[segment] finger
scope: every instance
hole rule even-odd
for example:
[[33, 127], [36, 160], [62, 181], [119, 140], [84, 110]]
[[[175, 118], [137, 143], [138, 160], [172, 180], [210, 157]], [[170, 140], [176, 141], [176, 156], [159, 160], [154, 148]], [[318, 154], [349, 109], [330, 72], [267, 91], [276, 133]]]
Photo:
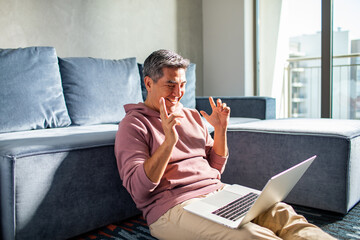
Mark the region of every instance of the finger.
[[206, 119], [210, 116], [206, 113], [206, 112], [201, 110], [200, 112], [202, 116]]
[[221, 107], [222, 103], [221, 99], [219, 97], [217, 100], [217, 106], [220, 107]]
[[160, 113], [160, 117], [166, 119], [168, 118], [168, 116], [165, 103], [165, 100], [162, 96], [159, 101], [160, 109], [159, 107]]
[[230, 107], [225, 107], [222, 111], [222, 113], [229, 114], [230, 114]]
[[180, 121], [178, 119], [185, 117], [184, 116], [180, 114], [174, 113], [173, 113], [169, 115], [168, 118], [169, 121], [174, 121], [172, 120]]
[[211, 97], [209, 97], [209, 101], [212, 109], [213, 109], [217, 106], [216, 105], [213, 98]]
[[176, 125], [181, 125], [181, 123], [179, 119], [173, 118], [175, 119], [171, 119], [168, 123], [170, 127], [172, 127]]

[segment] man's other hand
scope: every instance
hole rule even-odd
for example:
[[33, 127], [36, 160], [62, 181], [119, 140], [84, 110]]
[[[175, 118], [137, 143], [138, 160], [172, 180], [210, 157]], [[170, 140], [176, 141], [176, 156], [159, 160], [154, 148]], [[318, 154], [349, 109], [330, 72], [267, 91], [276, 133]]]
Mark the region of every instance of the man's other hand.
[[221, 99], [217, 99], [217, 103], [216, 105], [212, 97], [209, 97], [209, 101], [212, 109], [212, 111], [211, 115], [209, 115], [204, 111], [200, 111], [200, 112], [205, 119], [213, 126], [215, 130], [217, 129], [221, 129], [226, 130], [228, 125], [230, 114], [230, 108], [225, 104], [227, 103], [222, 103]]

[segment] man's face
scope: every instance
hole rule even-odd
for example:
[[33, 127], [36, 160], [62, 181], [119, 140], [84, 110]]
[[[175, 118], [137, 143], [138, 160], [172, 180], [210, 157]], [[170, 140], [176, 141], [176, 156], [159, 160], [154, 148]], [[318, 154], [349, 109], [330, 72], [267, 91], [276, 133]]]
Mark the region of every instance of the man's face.
[[156, 83], [150, 78], [146, 76], [145, 83], [148, 93], [147, 98], [145, 102], [146, 105], [158, 111], [159, 111], [159, 102], [161, 97], [165, 98], [165, 103], [168, 114], [173, 113], [178, 105], [180, 100], [185, 92], [186, 77], [184, 68], [166, 68], [166, 67], [162, 69], [163, 71], [163, 75]]

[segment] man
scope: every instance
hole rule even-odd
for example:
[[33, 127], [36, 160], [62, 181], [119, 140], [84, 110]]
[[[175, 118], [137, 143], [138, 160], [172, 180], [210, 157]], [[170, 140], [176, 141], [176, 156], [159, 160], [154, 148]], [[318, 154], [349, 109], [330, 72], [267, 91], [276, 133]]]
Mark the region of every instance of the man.
[[308, 223], [302, 216], [297, 215], [291, 207], [282, 203], [276, 205], [249, 223], [238, 229], [231, 229], [192, 214], [182, 209], [185, 205], [221, 190], [225, 186], [220, 180], [221, 174], [224, 170], [228, 154], [226, 133], [231, 109], [219, 99], [215, 102], [210, 96], [209, 100], [212, 110], [211, 116], [201, 110], [202, 115], [214, 128], [214, 140], [209, 134], [197, 110], [184, 108], [180, 102], [185, 92], [186, 78], [184, 74], [190, 61], [175, 53], [167, 50], [159, 50], [152, 53], [144, 62], [144, 81], [148, 94], [144, 103], [132, 104], [125, 105], [126, 116], [121, 122], [116, 136], [115, 149], [119, 172], [124, 185], [143, 214], [147, 221], [152, 235], [160, 239], [301, 239], [333, 239], [316, 226]]

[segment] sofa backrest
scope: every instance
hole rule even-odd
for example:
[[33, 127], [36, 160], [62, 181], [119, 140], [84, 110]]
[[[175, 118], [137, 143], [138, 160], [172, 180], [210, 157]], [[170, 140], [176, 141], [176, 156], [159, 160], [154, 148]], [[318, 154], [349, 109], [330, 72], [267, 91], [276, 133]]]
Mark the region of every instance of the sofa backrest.
[[[125, 115], [123, 104], [141, 102], [146, 99], [146, 90], [143, 83], [142, 70], [142, 64], [138, 64], [135, 58], [130, 58], [115, 60], [85, 57], [61, 58], [57, 56], [55, 48], [51, 47], [30, 47], [14, 49], [0, 49], [0, 133], [38, 129], [64, 127], [72, 125], [88, 125], [114, 123], [119, 123]], [[195, 108], [196, 65], [191, 63], [186, 72], [187, 83], [185, 96], [181, 100], [184, 107]]]
[[69, 114], [73, 125], [88, 125], [108, 123], [119, 123], [125, 115], [123, 104], [132, 103], [142, 102], [142, 98], [140, 84], [140, 78], [136, 58], [130, 58], [118, 60], [97, 59], [93, 58], [81, 57], [83, 58], [59, 58], [59, 63], [63, 86], [64, 94]]
[[31, 48], [13, 49], [0, 49], [0, 99], [1, 103], [0, 108], [0, 133], [26, 130], [69, 126], [71, 122], [67, 111], [63, 94], [57, 57], [55, 49], [51, 47], [29, 47]]

